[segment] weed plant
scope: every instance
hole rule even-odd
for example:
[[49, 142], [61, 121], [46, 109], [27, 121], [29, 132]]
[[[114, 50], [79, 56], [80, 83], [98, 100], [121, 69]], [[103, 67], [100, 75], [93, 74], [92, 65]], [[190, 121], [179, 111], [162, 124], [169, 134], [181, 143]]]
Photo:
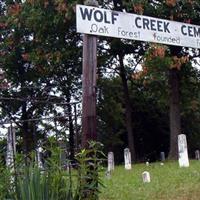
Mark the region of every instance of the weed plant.
[[[5, 200], [74, 200], [97, 200], [100, 192], [98, 188], [102, 184], [101, 180], [99, 176], [99, 172], [100, 166], [102, 162], [102, 157], [103, 153], [99, 149], [101, 145], [95, 142], [91, 142], [89, 145], [89, 149], [84, 149], [79, 152], [76, 157], [77, 161], [77, 167], [74, 169], [69, 168], [67, 169], [62, 166], [60, 156], [62, 152], [61, 148], [55, 147], [50, 147], [51, 156], [45, 160], [45, 167], [41, 169], [32, 158], [28, 165], [23, 164], [22, 159], [24, 157], [18, 156], [16, 158], [15, 167], [14, 171], [6, 167], [4, 163], [0, 163], [0, 199]], [[30, 157], [34, 158], [35, 156], [33, 153]]]

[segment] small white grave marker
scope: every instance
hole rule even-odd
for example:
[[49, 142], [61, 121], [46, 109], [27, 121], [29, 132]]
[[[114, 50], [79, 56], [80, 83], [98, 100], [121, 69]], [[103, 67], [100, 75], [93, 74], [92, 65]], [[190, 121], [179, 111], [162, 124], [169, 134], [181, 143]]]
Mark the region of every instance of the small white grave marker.
[[142, 174], [143, 183], [150, 183], [151, 182], [150, 177], [150, 173], [146, 171], [145, 170]]
[[67, 149], [65, 141], [61, 140], [59, 140], [60, 154], [60, 158], [61, 166], [64, 168], [68, 168], [66, 167], [67, 165], [67, 161], [66, 156], [67, 158], [66, 149]]
[[108, 170], [109, 172], [114, 170], [114, 153], [113, 152], [109, 152], [108, 155]]
[[187, 146], [186, 135], [182, 134], [178, 135], [178, 144], [179, 160], [179, 166], [182, 167], [189, 167], [189, 163], [188, 154]]
[[160, 157], [161, 161], [165, 161], [165, 152], [160, 152]]
[[111, 179], [111, 171], [108, 171], [108, 169], [105, 173], [105, 175], [107, 179]]
[[124, 151], [124, 155], [125, 165], [125, 169], [129, 170], [132, 169], [131, 162], [131, 154], [129, 148], [125, 148]]
[[196, 160], [200, 160], [200, 151], [198, 150], [196, 150], [195, 153], [195, 158]]

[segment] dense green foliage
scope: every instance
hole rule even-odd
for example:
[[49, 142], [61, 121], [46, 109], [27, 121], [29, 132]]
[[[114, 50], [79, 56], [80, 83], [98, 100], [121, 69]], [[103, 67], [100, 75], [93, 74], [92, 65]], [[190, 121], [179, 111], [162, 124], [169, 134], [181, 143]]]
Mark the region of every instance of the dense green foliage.
[[[29, 0], [27, 1], [5, 1], [1, 3], [0, 34], [0, 65], [3, 75], [0, 92], [1, 122], [14, 122], [17, 130], [18, 150], [27, 154], [34, 149], [39, 139], [44, 142], [48, 136], [53, 134], [65, 140], [70, 152], [70, 159], [74, 158], [75, 145], [74, 138], [76, 138], [77, 148], [80, 143], [80, 126], [75, 119], [75, 110], [73, 102], [81, 100], [81, 87], [82, 41], [80, 35], [75, 32], [75, 12], [74, 5], [83, 1], [55, 1]], [[98, 74], [97, 101], [98, 137], [105, 145], [105, 151], [111, 150], [118, 154], [129, 144], [127, 127], [131, 124], [135, 142], [135, 148], [138, 160], [157, 159], [160, 151], [169, 152], [170, 131], [169, 116], [169, 93], [168, 76], [169, 70], [176, 70], [181, 77], [180, 98], [181, 132], [186, 133], [189, 141], [189, 150], [192, 156], [194, 149], [199, 148], [199, 105], [199, 71], [192, 66], [198, 65], [198, 60], [194, 60], [199, 54], [198, 50], [183, 48], [166, 47], [158, 44], [158, 46], [136, 41], [128, 41], [110, 38], [100, 38], [98, 45]], [[184, 22], [198, 24], [199, 12], [199, 1], [169, 1], [163, 2], [157, 1], [136, 0], [120, 2], [113, 1], [114, 7], [104, 1], [99, 1], [99, 4], [106, 8], [120, 10], [125, 9], [129, 12], [141, 14]], [[131, 119], [129, 124], [127, 122], [127, 108], [130, 108]], [[48, 121], [42, 121], [42, 117], [53, 117]], [[117, 156], [118, 163], [123, 160], [123, 156]], [[124, 60], [123, 66], [119, 63], [120, 59]], [[77, 114], [81, 114], [80, 107]], [[138, 70], [139, 65], [142, 69]]]
[[[102, 148], [102, 144], [94, 142], [90, 142], [89, 149], [82, 149], [76, 156], [77, 162], [75, 166], [72, 166], [70, 160], [67, 160], [68, 163], [67, 168], [61, 161], [61, 155], [64, 150], [54, 146], [48, 149], [52, 154], [45, 160], [44, 167], [41, 168], [38, 164], [36, 160], [31, 162], [28, 166], [25, 165], [21, 155], [19, 155], [16, 157], [14, 165], [9, 168], [5, 166], [5, 164], [1, 163], [0, 168], [1, 175], [0, 180], [0, 199], [27, 200], [85, 200], [83, 199], [97, 200], [100, 192], [99, 187], [100, 185], [103, 186], [102, 181], [102, 177], [99, 176], [99, 174], [102, 170], [102, 164], [104, 160], [104, 155], [101, 150]], [[31, 156], [35, 157], [33, 152]]]
[[[98, 173], [101, 162], [99, 156], [103, 153], [95, 146], [99, 143], [91, 143], [89, 149], [80, 151], [81, 137], [81, 104], [82, 60], [82, 35], [76, 33], [75, 22], [75, 5], [79, 3], [83, 4], [83, 0], [28, 0], [24, 1], [4, 0], [0, 2], [0, 123], [3, 125], [12, 123], [16, 129], [17, 141], [17, 151], [21, 156], [15, 156], [15, 171], [5, 167], [6, 142], [4, 137], [0, 142], [1, 161], [0, 170], [0, 199], [10, 198], [23, 200], [28, 199], [64, 199], [73, 200], [86, 199], [97, 200], [99, 193], [99, 187], [102, 183]], [[171, 158], [176, 158], [177, 151], [171, 147], [176, 147], [177, 139], [171, 144], [171, 136], [183, 133], [187, 134], [189, 154], [192, 158], [195, 150], [200, 148], [200, 71], [195, 67], [199, 65], [199, 50], [186, 48], [145, 43], [141, 41], [129, 41], [120, 39], [99, 37], [98, 44], [97, 94], [97, 125], [98, 139], [105, 145], [104, 152], [113, 151], [115, 155], [115, 163], [123, 163], [123, 149], [129, 146], [134, 161], [158, 160], [161, 151], [171, 154]], [[189, 198], [186, 193], [177, 198], [177, 191], [187, 187], [187, 193], [195, 190], [199, 180], [198, 163], [192, 161], [192, 167], [184, 171], [176, 168], [175, 163], [168, 163], [164, 166], [152, 165], [148, 168], [153, 176], [152, 184], [143, 185], [138, 175], [146, 168], [142, 165], [135, 166], [134, 173], [122, 171], [120, 167], [113, 174], [111, 180], [104, 180], [109, 190], [103, 190], [101, 199], [132, 199], [132, 195], [142, 199], [149, 197], [153, 199], [174, 199]], [[120, 11], [125, 10], [130, 13], [134, 13], [199, 25], [200, 11], [200, 1], [186, 0], [182, 1], [172, 0], [161, 1], [135, 0], [120, 0], [106, 1], [98, 0], [101, 7]], [[72, 161], [72, 164], [78, 163], [75, 187], [72, 183], [74, 179], [73, 172], [67, 171], [61, 166], [60, 157], [59, 141], [64, 142], [67, 153], [63, 159]], [[51, 154], [45, 157], [45, 171], [41, 170], [34, 162], [34, 157], [30, 155], [40, 144], [47, 150], [53, 146], [54, 151], [50, 150]], [[115, 193], [121, 189], [124, 183], [128, 192]], [[173, 108], [177, 108], [178, 112], [173, 114]], [[164, 182], [164, 173], [169, 175]], [[171, 127], [174, 118], [177, 123]], [[178, 83], [177, 89], [172, 83]], [[173, 81], [170, 76], [175, 74]], [[193, 197], [199, 196], [198, 191]], [[170, 192], [163, 190], [167, 187]], [[195, 178], [192, 183], [193, 174]]]
[[[128, 145], [127, 133], [126, 102], [124, 98], [124, 79], [121, 75], [121, 71], [120, 56], [126, 61], [124, 65], [125, 77], [129, 91], [129, 97], [131, 101], [131, 120], [137, 155], [141, 160], [148, 159], [156, 160], [161, 150], [168, 153], [170, 150], [170, 132], [176, 127], [170, 127], [171, 121], [170, 116], [175, 114], [169, 114], [171, 108], [173, 104], [171, 99], [173, 88], [169, 80], [170, 74], [173, 73], [177, 74], [179, 86], [175, 92], [179, 97], [177, 104], [179, 112], [178, 114], [181, 122], [178, 126], [176, 134], [185, 133], [188, 137], [190, 155], [194, 157], [194, 149], [200, 148], [197, 139], [200, 128], [198, 124], [200, 107], [199, 100], [199, 70], [194, 68], [194, 64], [199, 65], [196, 59], [199, 55], [199, 51], [195, 49], [190, 49], [186, 48], [143, 43], [135, 41], [128, 41], [113, 39], [106, 39], [110, 45], [106, 61], [101, 65], [107, 67], [109, 75], [105, 73], [105, 78], [101, 78], [99, 82], [100, 91], [99, 106], [99, 111], [100, 119], [99, 123], [100, 137], [105, 144], [108, 144], [107, 149], [113, 150], [118, 154], [123, 151], [123, 148]], [[193, 23], [198, 25], [199, 9], [199, 1], [154, 1], [136, 0], [134, 1], [113, 1], [120, 3], [115, 5], [115, 9], [121, 10], [126, 8], [126, 11], [141, 14], [189, 23]], [[136, 69], [139, 62], [141, 65], [141, 70]], [[119, 161], [122, 161], [123, 157], [119, 156]], [[177, 146], [177, 139], [176, 141], [173, 146]], [[114, 126], [109, 124], [117, 124]]]

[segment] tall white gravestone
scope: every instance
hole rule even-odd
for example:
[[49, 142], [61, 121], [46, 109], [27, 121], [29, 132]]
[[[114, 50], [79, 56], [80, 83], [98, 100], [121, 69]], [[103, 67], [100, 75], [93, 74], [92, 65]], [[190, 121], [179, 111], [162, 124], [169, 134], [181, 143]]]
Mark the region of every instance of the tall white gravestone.
[[129, 170], [132, 169], [131, 162], [131, 154], [129, 148], [125, 148], [124, 151], [124, 157], [125, 165], [125, 169]]
[[196, 160], [200, 160], [200, 151], [198, 150], [196, 150], [195, 153], [195, 158]]
[[113, 152], [109, 152], [108, 155], [108, 170], [109, 172], [114, 170], [114, 153]]
[[182, 134], [178, 135], [178, 145], [179, 161], [179, 166], [182, 167], [189, 167], [189, 162], [188, 155], [187, 144], [186, 135]]
[[42, 161], [43, 151], [42, 147], [39, 146], [36, 150], [36, 157], [38, 165], [38, 166], [40, 169], [44, 169], [44, 166]]
[[[9, 128], [8, 126], [7, 141], [6, 160], [6, 165], [10, 171], [10, 172], [14, 172], [15, 168], [14, 163], [14, 157], [16, 153], [16, 141], [15, 132], [15, 128], [11, 125]], [[10, 178], [10, 183], [13, 184], [15, 180], [15, 178], [12, 174]]]
[[14, 170], [14, 156], [16, 152], [16, 148], [15, 135], [15, 130], [11, 125], [8, 129], [7, 140], [7, 144], [6, 159], [6, 166], [10, 168], [12, 170]]

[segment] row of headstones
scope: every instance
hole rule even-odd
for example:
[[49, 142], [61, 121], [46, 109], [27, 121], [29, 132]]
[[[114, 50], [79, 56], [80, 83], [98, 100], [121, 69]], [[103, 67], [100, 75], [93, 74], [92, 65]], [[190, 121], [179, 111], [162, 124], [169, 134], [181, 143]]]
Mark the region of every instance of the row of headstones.
[[[8, 128], [7, 137], [7, 141], [6, 158], [6, 165], [12, 172], [14, 169], [14, 157], [16, 153], [16, 137], [15, 128], [11, 126], [9, 127]], [[42, 148], [40, 147], [39, 146], [36, 150], [36, 160], [40, 168], [41, 167], [42, 169], [42, 161], [41, 154]]]
[[[7, 142], [7, 148], [6, 165], [8, 166], [12, 166], [13, 164], [14, 159], [14, 155], [16, 151], [15, 138], [15, 130], [13, 127], [9, 127], [8, 129]], [[182, 134], [178, 136], [178, 142], [179, 162], [179, 166], [182, 167], [189, 167], [189, 161], [188, 156], [187, 145], [186, 136], [183, 134]], [[124, 157], [125, 165], [125, 169], [129, 170], [132, 168], [131, 163], [131, 154], [128, 148], [127, 147], [124, 151]], [[108, 155], [108, 172], [114, 170], [114, 156], [113, 152], [109, 152]], [[36, 159], [38, 163], [39, 167], [43, 168], [42, 157], [42, 148], [40, 147], [39, 146], [36, 150]], [[195, 158], [198, 160], [200, 160], [200, 151], [196, 149], [195, 154]], [[161, 161], [164, 161], [165, 159], [165, 153], [163, 152], [161, 152]], [[61, 147], [64, 148], [61, 142]]]
[[[6, 157], [6, 166], [12, 171], [14, 171], [14, 157], [16, 153], [16, 142], [15, 127], [10, 126], [9, 128], [8, 126], [7, 139]], [[43, 169], [45, 168], [44, 163], [44, 151], [40, 144], [38, 142], [38, 146], [35, 150], [35, 159], [37, 163], [39, 168]], [[61, 165], [65, 167], [67, 169], [69, 168], [69, 164], [66, 160], [66, 152], [65, 154], [66, 145], [64, 142], [60, 141], [59, 140], [59, 145], [62, 151], [61, 152], [60, 158], [61, 160]]]
[[[129, 149], [127, 148], [125, 149], [124, 150], [124, 155], [125, 165], [125, 169], [129, 170], [132, 169], [131, 160], [131, 154]], [[107, 177], [109, 177], [110, 179], [111, 171], [115, 170], [114, 169], [114, 154], [113, 152], [109, 152], [108, 155], [108, 164]], [[146, 171], [145, 170], [142, 174], [142, 178], [144, 183], [149, 183], [150, 181], [150, 173]]]
[[[186, 135], [182, 134], [178, 135], [178, 149], [179, 159], [178, 159], [180, 168], [181, 167], [189, 167], [189, 160], [188, 155], [187, 144]], [[124, 150], [124, 157], [125, 169], [128, 170], [132, 169], [131, 162], [131, 153], [129, 149], [127, 148], [125, 149]], [[109, 152], [108, 155], [108, 169], [107, 171], [110, 176], [111, 171], [115, 170], [114, 169], [114, 154], [113, 152]], [[150, 182], [150, 176], [149, 172], [146, 171], [142, 173], [143, 182]], [[196, 149], [195, 154], [195, 158], [198, 160], [200, 160], [200, 151]], [[160, 153], [161, 158], [161, 162], [165, 160], [165, 153], [163, 152]], [[149, 163], [147, 162], [146, 164], [148, 165]]]

